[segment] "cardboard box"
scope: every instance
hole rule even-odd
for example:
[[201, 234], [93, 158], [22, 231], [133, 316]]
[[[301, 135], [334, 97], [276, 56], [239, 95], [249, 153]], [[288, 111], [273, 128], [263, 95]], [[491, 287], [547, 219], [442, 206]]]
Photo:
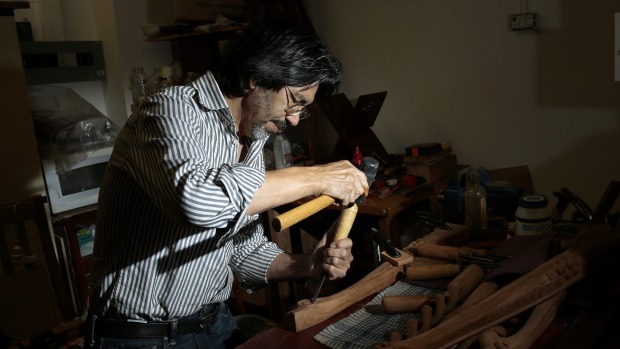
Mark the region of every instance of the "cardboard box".
[[165, 24], [189, 22], [214, 22], [219, 14], [234, 20], [238, 20], [247, 16], [248, 8], [245, 0], [148, 0], [147, 7], [147, 18], [149, 23], [154, 24]]
[[449, 156], [437, 159], [437, 160], [429, 163], [413, 164], [408, 164], [406, 168], [408, 174], [422, 177], [431, 182], [443, 179], [449, 177], [457, 172], [458, 165], [457, 162], [457, 156], [454, 154], [450, 154]]

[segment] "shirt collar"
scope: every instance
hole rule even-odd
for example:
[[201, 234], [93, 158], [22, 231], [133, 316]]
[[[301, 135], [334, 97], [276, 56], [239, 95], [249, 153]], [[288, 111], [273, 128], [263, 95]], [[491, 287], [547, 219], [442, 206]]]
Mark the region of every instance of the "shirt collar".
[[224, 109], [230, 109], [214, 77], [210, 71], [208, 71], [192, 83], [192, 85], [198, 92], [198, 99], [200, 104], [211, 110]]

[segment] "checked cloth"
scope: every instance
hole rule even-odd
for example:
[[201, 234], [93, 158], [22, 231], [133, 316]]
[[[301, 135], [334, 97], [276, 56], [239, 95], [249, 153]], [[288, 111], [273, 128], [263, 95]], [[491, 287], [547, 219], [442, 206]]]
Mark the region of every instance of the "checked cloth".
[[382, 342], [389, 340], [389, 334], [394, 331], [406, 333], [406, 321], [413, 317], [421, 319], [421, 312], [390, 314], [382, 312], [381, 300], [384, 296], [403, 295], [427, 295], [431, 296], [446, 291], [407, 284], [407, 283], [398, 281], [391, 286], [383, 290], [361, 309], [335, 323], [330, 325], [314, 336], [315, 340], [333, 349], [350, 348], [362, 349], [371, 348]]

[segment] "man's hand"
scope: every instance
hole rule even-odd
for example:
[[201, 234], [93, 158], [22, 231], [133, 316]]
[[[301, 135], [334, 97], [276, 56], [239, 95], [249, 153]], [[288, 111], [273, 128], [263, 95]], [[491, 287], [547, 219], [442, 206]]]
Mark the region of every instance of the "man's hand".
[[330, 245], [326, 245], [326, 241], [330, 241], [333, 239], [335, 224], [325, 233], [317, 245], [312, 254], [312, 269], [311, 274], [313, 278], [319, 278], [324, 271], [330, 280], [342, 278], [345, 276], [354, 258], [351, 252], [353, 243], [351, 239], [347, 238], [337, 241], [333, 241]]
[[351, 162], [344, 160], [340, 161], [311, 167], [316, 177], [322, 179], [322, 190], [315, 195], [325, 194], [340, 200], [339, 203], [346, 206], [354, 202], [361, 195], [368, 195], [369, 186], [365, 174], [354, 166]]

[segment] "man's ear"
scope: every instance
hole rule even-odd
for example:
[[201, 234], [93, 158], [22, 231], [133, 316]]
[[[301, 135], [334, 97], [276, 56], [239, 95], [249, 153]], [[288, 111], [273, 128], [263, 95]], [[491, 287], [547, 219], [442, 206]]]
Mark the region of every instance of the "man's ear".
[[250, 89], [254, 89], [256, 88], [256, 84], [254, 79], [250, 79], [249, 83], [249, 87]]

